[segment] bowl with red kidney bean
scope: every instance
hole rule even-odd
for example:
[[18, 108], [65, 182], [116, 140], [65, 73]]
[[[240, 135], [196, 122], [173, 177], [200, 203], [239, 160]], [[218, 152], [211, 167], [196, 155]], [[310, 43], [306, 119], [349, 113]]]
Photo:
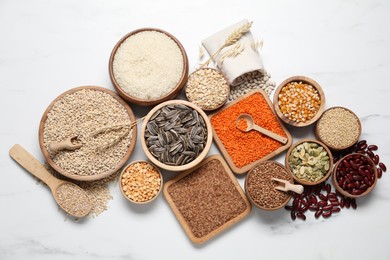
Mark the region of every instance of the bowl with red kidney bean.
[[373, 190], [377, 181], [377, 170], [374, 162], [367, 156], [363, 154], [357, 153], [352, 153], [341, 158], [335, 165], [332, 179], [337, 191], [347, 197], [354, 198], [362, 197], [366, 195]]

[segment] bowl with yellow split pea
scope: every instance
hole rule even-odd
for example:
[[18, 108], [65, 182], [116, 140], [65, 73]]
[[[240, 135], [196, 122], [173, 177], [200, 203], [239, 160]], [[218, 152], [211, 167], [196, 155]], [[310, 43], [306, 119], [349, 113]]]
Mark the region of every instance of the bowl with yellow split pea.
[[312, 124], [318, 120], [324, 111], [325, 105], [325, 95], [320, 85], [314, 80], [305, 76], [295, 76], [288, 78], [281, 83], [275, 91], [273, 101], [275, 112], [281, 120], [290, 125], [297, 127], [304, 127]]
[[160, 193], [162, 189], [163, 183], [163, 178], [161, 173], [157, 167], [150, 162], [146, 161], [135, 161], [124, 167], [121, 173], [120, 178], [119, 184], [121, 192], [126, 199], [131, 202], [137, 204], [146, 204], [151, 202], [157, 198]]

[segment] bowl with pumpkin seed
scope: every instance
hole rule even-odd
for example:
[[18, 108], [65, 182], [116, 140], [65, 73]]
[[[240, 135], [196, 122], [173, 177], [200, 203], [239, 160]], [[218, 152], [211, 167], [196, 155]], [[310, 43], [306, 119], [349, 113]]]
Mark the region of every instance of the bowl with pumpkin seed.
[[290, 147], [286, 155], [285, 162], [286, 167], [288, 171], [292, 176], [296, 182], [305, 185], [316, 185], [323, 182], [328, 179], [332, 171], [333, 163], [333, 157], [330, 150], [326, 145], [319, 141], [310, 139], [303, 139]]
[[210, 149], [212, 142], [212, 135], [211, 124], [207, 116], [201, 108], [192, 103], [182, 100], [171, 100], [162, 103], [156, 106], [148, 113], [143, 122], [141, 132], [141, 145], [146, 155], [154, 164], [163, 169], [171, 171], [182, 171], [190, 169], [194, 167], [204, 159]]

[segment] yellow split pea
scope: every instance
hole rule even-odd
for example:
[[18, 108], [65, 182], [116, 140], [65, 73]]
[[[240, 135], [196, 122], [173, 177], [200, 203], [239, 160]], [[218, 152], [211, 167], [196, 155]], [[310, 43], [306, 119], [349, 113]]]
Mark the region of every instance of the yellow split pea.
[[156, 167], [147, 162], [135, 162], [127, 167], [123, 173], [121, 179], [121, 186], [122, 190], [126, 197], [132, 201], [137, 202], [146, 202], [152, 200], [159, 193], [161, 186], [162, 179], [160, 174]]

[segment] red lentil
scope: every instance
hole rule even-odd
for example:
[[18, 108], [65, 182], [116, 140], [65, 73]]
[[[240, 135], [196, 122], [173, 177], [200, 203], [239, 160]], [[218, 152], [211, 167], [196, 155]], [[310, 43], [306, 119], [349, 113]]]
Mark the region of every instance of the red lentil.
[[264, 97], [259, 93], [255, 93], [215, 115], [211, 118], [211, 122], [217, 135], [235, 164], [239, 169], [262, 158], [276, 150], [282, 146], [282, 144], [256, 131], [252, 131], [245, 133], [236, 128], [236, 120], [239, 115], [244, 114], [248, 114], [252, 116], [256, 124], [273, 132], [282, 136], [287, 137], [281, 125]]

